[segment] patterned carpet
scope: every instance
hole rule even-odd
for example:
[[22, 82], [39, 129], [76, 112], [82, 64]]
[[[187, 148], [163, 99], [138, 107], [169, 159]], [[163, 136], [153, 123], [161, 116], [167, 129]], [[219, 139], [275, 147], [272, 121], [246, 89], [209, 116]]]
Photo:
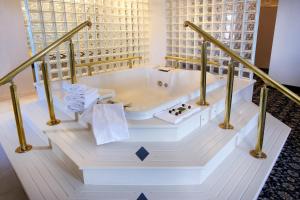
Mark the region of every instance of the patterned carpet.
[[[292, 131], [288, 138], [286, 143], [265, 185], [262, 190], [258, 199], [261, 200], [267, 200], [271, 199], [280, 200], [300, 200], [300, 106], [293, 102], [276, 90], [270, 87], [269, 91], [267, 111], [284, 123], [291, 127]], [[260, 87], [264, 84], [259, 79], [255, 86], [253, 98], [253, 103], [259, 104]], [[293, 91], [300, 95], [300, 88], [294, 88]]]

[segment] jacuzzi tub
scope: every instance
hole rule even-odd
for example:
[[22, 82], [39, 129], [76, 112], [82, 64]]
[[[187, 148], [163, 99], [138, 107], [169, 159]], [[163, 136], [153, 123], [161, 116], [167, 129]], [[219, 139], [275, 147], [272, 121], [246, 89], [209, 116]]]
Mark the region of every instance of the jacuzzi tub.
[[[115, 91], [116, 95], [114, 99], [125, 104], [130, 104], [130, 106], [125, 109], [126, 118], [133, 120], [141, 120], [153, 118], [154, 114], [162, 111], [181, 103], [185, 103], [199, 97], [200, 79], [200, 72], [192, 70], [175, 69], [168, 72], [159, 71], [157, 67], [146, 66], [144, 67], [139, 67], [117, 71], [100, 73], [92, 76], [78, 77], [78, 82], [92, 87], [104, 89], [111, 89]], [[225, 84], [225, 79], [220, 79], [218, 75], [207, 73], [207, 93]], [[64, 104], [63, 99], [64, 94], [62, 91], [62, 81], [55, 81], [51, 83], [54, 100], [59, 101], [61, 106]], [[44, 95], [44, 88], [42, 84], [36, 88], [41, 99]]]
[[[186, 102], [193, 99], [197, 98], [199, 95], [200, 75], [199, 71], [177, 69], [166, 72], [159, 71], [156, 67], [137, 67], [137, 68], [102, 73], [92, 76], [78, 78], [79, 83], [85, 84], [91, 87], [100, 88], [113, 89], [116, 93], [115, 99], [126, 104], [130, 104], [130, 107], [126, 107], [126, 116], [128, 119], [139, 120], [152, 118], [154, 114], [169, 108], [177, 104]], [[208, 92], [224, 84], [224, 80], [219, 79], [219, 76], [207, 73], [207, 92]]]

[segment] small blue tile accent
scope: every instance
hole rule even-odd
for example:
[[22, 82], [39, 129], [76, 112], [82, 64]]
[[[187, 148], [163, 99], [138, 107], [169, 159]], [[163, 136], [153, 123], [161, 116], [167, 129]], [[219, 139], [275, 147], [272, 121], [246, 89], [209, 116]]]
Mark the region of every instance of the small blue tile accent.
[[149, 155], [149, 152], [143, 147], [141, 147], [136, 153], [137, 157], [142, 161]]
[[137, 200], [148, 200], [144, 194], [142, 192], [139, 197], [138, 196]]

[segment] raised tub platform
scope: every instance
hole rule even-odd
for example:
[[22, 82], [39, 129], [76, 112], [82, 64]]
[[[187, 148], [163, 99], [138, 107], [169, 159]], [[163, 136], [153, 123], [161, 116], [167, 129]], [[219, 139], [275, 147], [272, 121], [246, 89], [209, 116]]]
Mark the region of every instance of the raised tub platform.
[[[232, 119], [235, 130], [223, 130], [217, 127], [223, 119], [223, 109], [218, 110], [212, 118], [215, 103], [214, 103], [198, 116], [199, 126], [181, 138], [174, 141], [152, 141], [140, 139], [115, 143], [97, 147], [93, 140], [92, 134], [88, 127], [76, 122], [74, 118], [58, 108], [55, 113], [63, 123], [54, 127], [48, 127], [45, 123], [48, 119], [48, 113], [44, 102], [33, 102], [22, 107], [28, 141], [34, 145], [34, 150], [25, 154], [15, 154], [14, 150], [18, 143], [13, 116], [10, 112], [1, 116], [0, 131], [0, 140], [28, 195], [32, 199], [137, 199], [141, 197], [152, 199], [256, 199], [277, 158], [291, 129], [268, 114], [266, 125], [264, 149], [268, 156], [267, 160], [257, 160], [249, 155], [249, 150], [254, 148], [256, 140], [256, 128], [258, 107], [249, 101], [252, 93], [246, 90], [253, 86], [253, 82], [249, 82], [242, 87], [243, 80], [236, 79], [236, 98], [233, 106]], [[208, 95], [209, 102], [224, 102], [224, 94], [217, 92]], [[135, 153], [142, 147], [150, 154], [142, 161]], [[153, 119], [146, 122], [148, 128], [164, 125]], [[208, 120], [201, 126], [201, 115], [209, 116]], [[137, 128], [133, 121], [129, 128]], [[52, 150], [49, 145], [48, 139], [51, 143]], [[146, 128], [141, 125], [141, 129]]]

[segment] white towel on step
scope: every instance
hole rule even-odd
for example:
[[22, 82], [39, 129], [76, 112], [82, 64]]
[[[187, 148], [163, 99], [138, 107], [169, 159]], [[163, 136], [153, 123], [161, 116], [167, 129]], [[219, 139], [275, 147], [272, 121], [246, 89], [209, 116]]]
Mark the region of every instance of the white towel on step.
[[86, 91], [87, 87], [85, 85], [81, 84], [72, 84], [68, 82], [63, 82], [62, 85], [63, 90], [66, 92], [82, 92]]
[[92, 129], [96, 142], [97, 145], [118, 141], [125, 140], [129, 138], [129, 134], [127, 122], [125, 116], [123, 104], [95, 104], [93, 107]]
[[66, 104], [66, 106], [70, 111], [75, 112], [82, 112], [92, 104], [98, 100], [99, 96], [99, 92], [97, 88], [92, 88], [85, 85], [79, 84], [74, 84], [66, 83], [64, 82], [62, 86], [64, 91], [65, 91], [64, 101]]

